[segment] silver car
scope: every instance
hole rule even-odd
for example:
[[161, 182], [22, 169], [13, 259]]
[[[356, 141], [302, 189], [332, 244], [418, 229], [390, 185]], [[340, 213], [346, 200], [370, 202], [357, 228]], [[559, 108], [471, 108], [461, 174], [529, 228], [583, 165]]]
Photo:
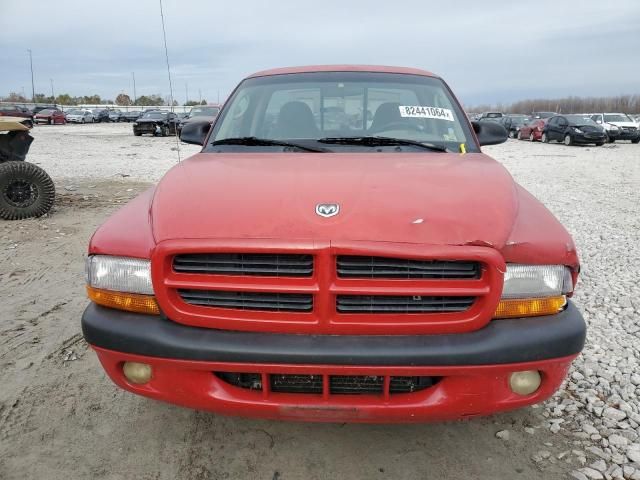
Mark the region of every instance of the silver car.
[[73, 109], [66, 113], [65, 116], [68, 123], [93, 123], [95, 120], [93, 113], [89, 110], [81, 109]]

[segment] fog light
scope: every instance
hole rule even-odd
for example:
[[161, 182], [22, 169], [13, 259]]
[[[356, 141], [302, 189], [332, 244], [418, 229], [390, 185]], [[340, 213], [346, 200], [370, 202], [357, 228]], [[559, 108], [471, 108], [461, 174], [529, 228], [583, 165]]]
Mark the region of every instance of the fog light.
[[519, 395], [529, 395], [535, 392], [539, 387], [541, 383], [541, 374], [537, 371], [522, 371], [520, 372], [515, 372], [510, 375], [509, 382], [510, 387], [513, 392]]
[[125, 362], [122, 369], [124, 374], [128, 381], [135, 384], [143, 384], [149, 382], [152, 376], [152, 367], [147, 364], [135, 362]]

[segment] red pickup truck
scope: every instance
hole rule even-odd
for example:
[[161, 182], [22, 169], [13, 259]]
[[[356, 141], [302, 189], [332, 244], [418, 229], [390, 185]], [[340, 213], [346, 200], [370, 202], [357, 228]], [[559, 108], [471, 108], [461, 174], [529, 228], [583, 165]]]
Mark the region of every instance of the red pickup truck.
[[254, 74], [239, 83], [210, 129], [209, 121], [192, 122], [182, 130], [182, 140], [203, 145], [202, 151], [171, 169], [157, 185], [112, 215], [92, 236], [87, 263], [87, 289], [91, 302], [82, 317], [83, 332], [112, 381], [126, 390], [170, 403], [228, 414], [313, 421], [412, 422], [471, 417], [525, 406], [542, 401], [558, 389], [585, 341], [586, 325], [570, 298], [580, 269], [572, 237], [541, 203], [515, 182], [505, 168], [481, 152], [480, 146], [505, 142], [508, 132], [495, 122], [470, 123], [447, 84], [436, 75], [417, 69], [370, 66], [318, 66], [272, 70]]

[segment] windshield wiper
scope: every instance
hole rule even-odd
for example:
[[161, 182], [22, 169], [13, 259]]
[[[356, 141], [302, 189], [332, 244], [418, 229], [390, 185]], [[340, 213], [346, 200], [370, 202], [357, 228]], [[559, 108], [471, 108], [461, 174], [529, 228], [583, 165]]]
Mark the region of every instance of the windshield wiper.
[[283, 141], [268, 139], [258, 138], [254, 136], [248, 136], [246, 137], [237, 137], [218, 140], [211, 142], [210, 145], [234, 145], [257, 146], [278, 146], [295, 148], [310, 152], [325, 152], [329, 151], [326, 149], [310, 147], [295, 143]]
[[373, 147], [378, 146], [390, 146], [399, 145], [414, 146], [433, 151], [443, 152], [447, 152], [446, 147], [439, 145], [406, 139], [376, 136], [363, 136], [361, 137], [328, 137], [316, 140], [320, 143], [352, 145], [361, 145]]

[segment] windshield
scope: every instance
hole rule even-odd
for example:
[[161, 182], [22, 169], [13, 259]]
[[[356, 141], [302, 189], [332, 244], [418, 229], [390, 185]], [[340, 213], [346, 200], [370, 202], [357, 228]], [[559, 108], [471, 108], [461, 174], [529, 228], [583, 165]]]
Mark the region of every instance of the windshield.
[[205, 116], [215, 116], [219, 113], [220, 109], [219, 107], [197, 107], [192, 109], [189, 113], [188, 117]]
[[583, 115], [566, 115], [567, 120], [572, 123], [578, 125], [597, 125], [589, 116]]
[[[241, 151], [261, 149], [266, 152], [284, 148], [259, 144], [254, 141], [249, 145], [221, 145], [211, 146], [211, 142], [250, 137], [261, 139], [293, 142], [310, 147], [321, 147], [330, 151], [345, 150], [371, 151], [372, 143], [326, 141], [338, 139], [373, 136], [407, 140], [445, 147], [452, 151], [479, 151], [472, 135], [465, 115], [440, 79], [416, 75], [362, 72], [315, 72], [250, 78], [241, 83], [223, 109], [211, 135], [206, 151]], [[382, 146], [376, 144], [376, 148], [386, 151], [415, 151], [420, 149], [420, 145]]]
[[605, 114], [604, 117], [604, 121], [607, 122], [631, 122], [632, 120], [625, 114]]
[[71, 115], [84, 115], [84, 112], [81, 110], [75, 109], [68, 112]]
[[38, 112], [42, 115], [49, 115], [53, 113], [53, 110], [49, 109], [45, 109]]
[[530, 121], [530, 118], [526, 116], [511, 116], [510, 119], [511, 117], [512, 124], [520, 125], [524, 125]]
[[534, 118], [545, 119], [551, 118], [552, 117], [556, 115], [556, 113], [550, 112], [534, 112], [533, 115]]
[[163, 119], [167, 117], [167, 113], [165, 112], [148, 112], [143, 115], [143, 118], [147, 119]]

